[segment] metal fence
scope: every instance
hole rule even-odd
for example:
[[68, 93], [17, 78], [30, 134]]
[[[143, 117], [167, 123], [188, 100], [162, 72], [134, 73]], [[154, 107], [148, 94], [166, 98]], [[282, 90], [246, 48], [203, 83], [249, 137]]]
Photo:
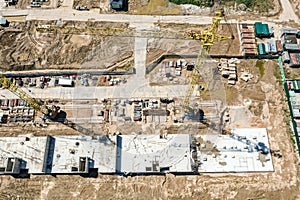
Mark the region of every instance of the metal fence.
[[279, 56], [278, 61], [282, 78], [283, 84], [284, 84], [284, 88], [288, 102], [288, 105], [290, 112], [291, 119], [293, 131], [295, 135], [297, 148], [298, 150], [298, 154], [300, 158], [300, 144], [299, 135], [297, 130], [297, 126], [295, 120], [294, 121], [293, 108], [290, 100], [290, 96], [288, 87], [287, 82], [285, 77], [281, 59]]

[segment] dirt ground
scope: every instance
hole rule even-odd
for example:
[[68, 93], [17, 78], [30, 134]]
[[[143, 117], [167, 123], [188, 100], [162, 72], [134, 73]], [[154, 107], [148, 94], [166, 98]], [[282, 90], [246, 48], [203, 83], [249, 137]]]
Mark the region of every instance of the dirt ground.
[[98, 0], [74, 0], [73, 7], [74, 9], [77, 6], [86, 6], [90, 9], [95, 8], [100, 8], [100, 2], [102, 1]]
[[[85, 35], [83, 31], [81, 34], [67, 34], [63, 32], [50, 33], [46, 32], [41, 33], [34, 30], [36, 26], [41, 23], [34, 21], [30, 22], [19, 22], [11, 23], [10, 28], [0, 33], [0, 43], [2, 47], [0, 51], [0, 62], [2, 63], [1, 68], [3, 70], [20, 70], [43, 69], [105, 69], [113, 66], [121, 61], [130, 57], [132, 60], [133, 50], [134, 38], [118, 37], [100, 36], [96, 34]], [[98, 27], [127, 27], [127, 24], [109, 23], [102, 22], [98, 23], [67, 22], [63, 22], [65, 26], [72, 26], [76, 25], [79, 30], [89, 26]], [[56, 22], [42, 23], [45, 24], [55, 24]], [[133, 61], [129, 59], [128, 62]]]
[[217, 41], [212, 47], [210, 51], [210, 54], [213, 55], [240, 55], [241, 53], [240, 49], [235, 47], [241, 46], [240, 45], [240, 42], [237, 29], [237, 25], [220, 25], [217, 34], [224, 36], [232, 36], [235, 38], [233, 39], [228, 39], [221, 41]]
[[[124, 66], [129, 63], [132, 63], [134, 38], [132, 37], [119, 37], [101, 36], [88, 32], [88, 35], [83, 33], [71, 34], [65, 31], [47, 32], [37, 32], [33, 29], [40, 23], [36, 22], [12, 22], [10, 28], [0, 33], [1, 36], [0, 41], [3, 47], [0, 51], [0, 59], [3, 70], [20, 70], [43, 69], [103, 69], [111, 67], [118, 63], [122, 62]], [[158, 57], [162, 53], [189, 54], [197, 54], [199, 50], [200, 46], [198, 41], [175, 39], [162, 39], [156, 38], [149, 40], [147, 63]], [[229, 40], [218, 42], [211, 50], [211, 54], [221, 54], [234, 55], [239, 54], [239, 49], [231, 47], [239, 44], [238, 36], [233, 41]], [[86, 24], [79, 22], [63, 22], [63, 26], [76, 26], [79, 31], [89, 26], [98, 27], [104, 27], [108, 26], [113, 27], [127, 28], [127, 24], [96, 23], [92, 22]], [[219, 34], [230, 35], [233, 29], [233, 35], [237, 36], [236, 27], [234, 26], [220, 26]], [[183, 25], [172, 25], [161, 24], [162, 31], [169, 31], [171, 27], [173, 32], [179, 30], [185, 30]], [[199, 30], [205, 27], [191, 26], [187, 30]], [[43, 24], [55, 24], [59, 22], [49, 22]], [[63, 57], [58, 55], [65, 55]]]
[[298, 17], [300, 17], [300, 2], [297, 0], [290, 0], [290, 1], [294, 7], [295, 12]]
[[151, 14], [168, 15], [173, 14], [171, 15], [181, 14], [181, 11], [180, 6], [169, 2], [168, 0], [132, 0], [134, 1], [130, 1], [129, 7], [129, 11], [130, 11], [134, 14]]
[[[119, 199], [227, 199], [278, 199], [287, 200], [300, 198], [299, 183], [299, 168], [295, 150], [290, 138], [291, 134], [288, 123], [287, 106], [282, 86], [276, 79], [278, 70], [276, 61], [265, 61], [264, 72], [262, 76], [260, 71], [256, 66], [256, 60], [242, 60], [239, 66], [238, 72], [244, 70], [254, 75], [253, 79], [246, 83], [241, 80], [235, 86], [231, 86], [227, 93], [227, 103], [231, 108], [231, 121], [230, 128], [238, 128], [241, 124], [245, 127], [267, 127], [270, 146], [271, 150], [278, 151], [283, 156], [280, 158], [272, 156], [275, 171], [268, 173], [218, 174], [204, 174], [192, 176], [176, 176], [169, 174], [165, 176], [145, 176], [125, 177], [106, 175], [101, 175], [97, 178], [85, 178], [78, 176], [33, 176], [29, 179], [15, 179], [8, 176], [0, 176], [0, 199]], [[45, 131], [45, 129], [41, 129], [40, 135], [46, 134], [66, 134], [66, 129]], [[187, 129], [183, 126], [176, 129], [179, 130]], [[189, 130], [194, 132], [196, 130], [190, 127]], [[234, 112], [239, 109], [243, 112]], [[19, 127], [20, 130], [27, 128]], [[3, 132], [5, 136], [9, 136]]]
[[[161, 55], [166, 54], [189, 55], [198, 54], [201, 47], [200, 41], [189, 39], [190, 40], [182, 39], [186, 37], [185, 35], [185, 31], [196, 31], [205, 30], [209, 26], [202, 26], [178, 24], [158, 24], [161, 31], [169, 31], [170, 33], [174, 32], [174, 37], [178, 37], [178, 39], [166, 39], [152, 38], [148, 40], [147, 52], [147, 56], [146, 61], [147, 65], [153, 62], [158, 59]], [[235, 39], [228, 39], [221, 41], [216, 41], [212, 47], [209, 53], [211, 55], [241, 55], [241, 52], [239, 48], [234, 48], [241, 45], [239, 39], [236, 25], [220, 25], [217, 34], [224, 36], [229, 36], [233, 35]]]

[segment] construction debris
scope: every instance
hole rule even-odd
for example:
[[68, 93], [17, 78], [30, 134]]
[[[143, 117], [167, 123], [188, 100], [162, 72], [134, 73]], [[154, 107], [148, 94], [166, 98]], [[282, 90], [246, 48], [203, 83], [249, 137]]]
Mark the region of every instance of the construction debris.
[[246, 82], [247, 82], [253, 78], [254, 76], [251, 74], [247, 72], [242, 72], [240, 78], [241, 79]]
[[238, 59], [234, 58], [229, 59], [231, 60], [223, 59], [221, 59], [219, 65], [218, 63], [218, 68], [220, 72], [221, 70], [221, 74], [223, 77], [228, 79], [228, 84], [231, 85], [235, 85], [235, 84], [237, 80], [237, 76], [236, 63], [238, 63]]

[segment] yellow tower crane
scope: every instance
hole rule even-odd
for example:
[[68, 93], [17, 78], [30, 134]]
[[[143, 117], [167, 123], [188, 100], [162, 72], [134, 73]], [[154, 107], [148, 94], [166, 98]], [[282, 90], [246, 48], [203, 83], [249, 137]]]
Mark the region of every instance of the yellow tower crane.
[[200, 40], [202, 42], [199, 54], [198, 55], [196, 63], [190, 79], [190, 84], [183, 101], [183, 107], [185, 112], [189, 112], [191, 111], [190, 104], [189, 106], [191, 96], [195, 88], [195, 87], [198, 83], [199, 77], [206, 61], [206, 58], [212, 46], [215, 41], [220, 41], [228, 39], [234, 39], [234, 36], [224, 36], [216, 34], [219, 25], [221, 20], [224, 15], [223, 11], [217, 11], [216, 13], [216, 17], [213, 18], [212, 23], [208, 30], [204, 30], [197, 32], [192, 31], [188, 33], [187, 33], [189, 37], [196, 40]]
[[[64, 34], [80, 34], [83, 32], [87, 32], [90, 34], [94, 34], [106, 36], [135, 37], [165, 38], [183, 39], [188, 38], [202, 41], [202, 47], [197, 58], [196, 64], [191, 76], [190, 82], [190, 86], [185, 96], [183, 103], [184, 110], [187, 112], [190, 110], [189, 104], [190, 98], [198, 81], [200, 73], [202, 68], [205, 63], [206, 57], [211, 47], [215, 41], [219, 41], [227, 39], [233, 39], [233, 36], [223, 36], [216, 34], [219, 25], [221, 20], [224, 15], [222, 11], [218, 11], [213, 19], [213, 23], [208, 30], [196, 31], [184, 32], [154, 31], [142, 30], [137, 32], [136, 30], [129, 28], [113, 28], [91, 27], [62, 26], [48, 25], [41, 25], [36, 27], [36, 31], [41, 32], [48, 32]], [[16, 85], [14, 79], [11, 81], [3, 75], [0, 74], [0, 83], [3, 88], [7, 89], [16, 95], [20, 98], [26, 101], [31, 107], [40, 112], [44, 114], [48, 119], [52, 120], [56, 117], [59, 107], [50, 108], [40, 101], [33, 98]], [[87, 129], [66, 119], [64, 122], [65, 125], [83, 134], [88, 135], [94, 135], [93, 131]]]
[[3, 88], [7, 89], [13, 93], [20, 98], [24, 100], [34, 109], [41, 112], [46, 115], [50, 115], [49, 114], [51, 110], [40, 101], [39, 101], [35, 99], [30, 96], [20, 88], [17, 86], [14, 78], [12, 81], [5, 77], [4, 75], [0, 74], [0, 86], [1, 84]]
[[141, 30], [137, 31], [132, 28], [121, 28], [105, 27], [107, 28], [90, 26], [86, 27], [68, 26], [44, 25], [40, 25], [36, 27], [36, 31], [41, 32], [50, 32], [62, 34], [80, 34], [83, 32], [90, 34], [94, 34], [106, 36], [131, 37], [161, 38], [188, 39], [201, 40], [201, 46], [194, 69], [191, 76], [189, 89], [187, 91], [183, 101], [183, 107], [185, 112], [190, 112], [190, 98], [195, 88], [198, 83], [200, 73], [205, 63], [208, 54], [210, 49], [215, 41], [220, 41], [228, 39], [234, 39], [233, 35], [229, 36], [223, 36], [216, 33], [218, 29], [221, 19], [225, 16], [223, 10], [221, 10], [216, 12], [216, 17], [213, 18], [211, 26], [206, 30], [197, 31], [181, 32], [175, 32], [156, 30]]
[[[50, 107], [46, 105], [45, 106], [43, 102], [33, 98], [16, 85], [15, 79], [10, 80], [10, 79], [6, 77], [2, 74], [0, 74], [0, 84], [3, 88], [8, 90], [13, 93], [21, 99], [25, 100], [29, 105], [31, 107], [37, 111], [40, 111], [43, 115], [44, 113], [44, 119], [54, 120], [54, 122], [57, 118], [58, 112], [59, 114], [60, 107], [56, 106], [54, 106]], [[86, 128], [67, 119], [63, 119], [63, 124], [84, 135], [89, 135], [91, 136], [96, 134], [93, 131]]]

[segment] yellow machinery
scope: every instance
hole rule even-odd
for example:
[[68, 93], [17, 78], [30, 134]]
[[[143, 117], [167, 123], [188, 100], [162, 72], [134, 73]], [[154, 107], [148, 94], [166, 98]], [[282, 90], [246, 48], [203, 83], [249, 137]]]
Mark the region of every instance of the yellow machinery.
[[213, 18], [213, 22], [211, 26], [210, 26], [208, 30], [203, 30], [199, 32], [193, 32], [193, 31], [188, 33], [189, 37], [196, 40], [200, 40], [202, 43], [202, 48], [200, 48], [200, 51], [198, 55], [194, 70], [193, 69], [192, 75], [190, 81], [190, 85], [188, 90], [184, 98], [183, 103], [183, 107], [185, 112], [190, 112], [191, 110], [190, 105], [189, 107], [190, 98], [195, 88], [195, 87], [198, 83], [200, 74], [203, 67], [206, 61], [206, 56], [207, 56], [210, 49], [215, 41], [219, 41], [227, 39], [234, 39], [233, 36], [223, 36], [216, 34], [218, 27], [223, 16], [224, 16], [223, 11], [217, 11], [216, 13], [216, 17]]
[[[47, 106], [41, 101], [39, 101], [33, 98], [16, 85], [15, 80], [14, 78], [11, 82], [11, 80], [5, 77], [4, 75], [0, 74], [0, 84], [3, 88], [7, 89], [13, 93], [21, 99], [25, 100], [29, 105], [37, 111], [39, 111], [44, 114], [44, 119], [55, 120], [53, 121], [57, 120], [58, 115], [60, 110], [60, 107], [56, 106], [52, 106], [51, 108]], [[89, 135], [91, 136], [96, 134], [92, 131], [79, 125], [74, 123], [67, 119], [63, 119], [63, 123], [67, 126], [84, 135]]]
[[69, 34], [80, 34], [84, 33], [90, 35], [97, 34], [95, 35], [104, 36], [125, 37], [135, 37], [154, 38], [158, 38], [179, 39], [187, 39], [190, 37], [184, 32], [175, 32], [156, 30], [142, 30], [136, 31], [136, 29], [134, 28], [123, 28], [105, 27], [81, 26], [83, 27], [77, 26], [67, 26], [45, 25], [40, 25], [35, 28], [36, 32], [46, 33], [50, 32], [51, 33], [56, 33], [68, 35]]
[[17, 86], [14, 79], [11, 81], [7, 78], [4, 75], [0, 74], [0, 84], [1, 84], [3, 88], [7, 89], [16, 95], [20, 98], [26, 101], [30, 106], [31, 107], [38, 111], [39, 111], [46, 115], [49, 115], [51, 110], [41, 102], [36, 100], [30, 96], [25, 92]]
[[185, 112], [189, 112], [190, 108], [189, 104], [190, 98], [198, 82], [201, 70], [204, 65], [209, 51], [215, 41], [220, 41], [228, 39], [233, 39], [233, 36], [224, 36], [216, 34], [218, 28], [222, 17], [225, 17], [223, 11], [216, 11], [216, 17], [213, 18], [212, 23], [208, 30], [196, 31], [182, 32], [178, 32], [145, 30], [139, 30], [138, 33], [135, 29], [127, 28], [112, 28], [94, 27], [90, 26], [88, 27], [66, 26], [44, 25], [40, 25], [36, 27], [36, 31], [41, 32], [51, 32], [63, 34], [81, 34], [82, 32], [86, 32], [89, 34], [94, 34], [106, 36], [132, 37], [162, 38], [166, 38], [183, 39], [187, 38], [196, 40], [200, 40], [202, 43], [202, 47], [197, 58], [196, 64], [191, 76], [189, 88], [184, 98], [183, 103], [183, 107]]
[[[65, 27], [48, 25], [43, 25], [36, 27], [36, 31], [41, 32], [58, 32], [61, 34], [80, 34], [84, 31], [90, 34], [94, 34], [106, 36], [114, 36], [137, 37], [169, 38], [181, 39], [188, 38], [202, 41], [202, 47], [200, 50], [192, 76], [190, 80], [190, 86], [185, 96], [183, 103], [183, 107], [186, 112], [190, 111], [189, 103], [192, 92], [193, 93], [195, 86], [198, 82], [200, 73], [202, 68], [205, 63], [206, 57], [211, 47], [215, 41], [219, 41], [227, 39], [233, 39], [233, 36], [223, 36], [216, 34], [218, 27], [223, 16], [224, 16], [222, 11], [218, 11], [216, 14], [217, 16], [213, 18], [213, 22], [208, 30], [184, 32], [183, 33], [179, 32], [175, 33], [166, 31], [152, 31], [142, 30], [137, 32], [133, 29], [127, 28], [113, 28], [81, 27], [69, 26]], [[45, 105], [41, 102], [33, 98], [26, 93], [16, 85], [14, 80], [11, 81], [3, 75], [0, 75], [0, 83], [4, 88], [9, 90], [20, 98], [26, 101], [30, 106], [36, 110], [41, 112], [51, 120], [56, 117], [59, 107], [50, 108]], [[86, 135], [93, 135], [93, 132], [74, 123], [68, 120], [64, 120], [64, 124], [73, 129], [77, 131]]]

